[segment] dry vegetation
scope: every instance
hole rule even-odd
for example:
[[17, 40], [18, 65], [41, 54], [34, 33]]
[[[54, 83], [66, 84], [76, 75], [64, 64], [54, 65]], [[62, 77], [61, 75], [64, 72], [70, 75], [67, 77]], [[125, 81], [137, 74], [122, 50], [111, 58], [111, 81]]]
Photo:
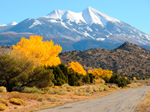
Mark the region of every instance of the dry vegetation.
[[[7, 84], [9, 84], [6, 90], [6, 88], [1, 86], [0, 89], [0, 111], [9, 112], [24, 111], [24, 112], [42, 109], [46, 108], [50, 108], [56, 106], [71, 102], [74, 102], [88, 99], [100, 97], [110, 94], [117, 91], [122, 90], [122, 88], [120, 88], [115, 84], [105, 84], [105, 80], [104, 82], [94, 83], [94, 81], [90, 82], [88, 79], [89, 83], [82, 82], [83, 86], [76, 86], [79, 84], [76, 82], [73, 83], [76, 83], [71, 85], [65, 84], [63, 84], [68, 82], [64, 79], [58, 80], [62, 75], [63, 77], [63, 72], [59, 72], [57, 71], [62, 71], [57, 69], [58, 67], [55, 68], [52, 69], [58, 72], [53, 72], [55, 77], [54, 84], [55, 85], [51, 84], [52, 87], [48, 86], [40, 86], [44, 83], [40, 80], [39, 79], [43, 78], [45, 82], [45, 79], [49, 79], [51, 78], [46, 78], [44, 79], [42, 74], [40, 71], [40, 76], [36, 75], [30, 74], [30, 76], [38, 76], [35, 78], [37, 82], [31, 85], [35, 87], [28, 86], [24, 87], [24, 85], [21, 86], [18, 90], [19, 91], [12, 91], [14, 89], [10, 88], [10, 90], [9, 90], [10, 83]], [[81, 52], [76, 51], [64, 53], [65, 54], [60, 54], [60, 57], [63, 63], [67, 63], [73, 61], [77, 61], [81, 64], [86, 68], [91, 68], [89, 67], [98, 68], [102, 68], [108, 70], [112, 70], [121, 74], [126, 74], [131, 75], [137, 73], [140, 75], [146, 74], [150, 72], [149, 69], [150, 69], [148, 65], [150, 65], [148, 61], [149, 59], [150, 61], [150, 52], [135, 45], [133, 45], [129, 43], [125, 43], [125, 44], [119, 47], [118, 49], [114, 50], [97, 49], [89, 50]], [[12, 50], [10, 46], [2, 46], [0, 49], [0, 53], [3, 54], [8, 53]], [[126, 88], [123, 84], [124, 89], [131, 88], [135, 88], [141, 86], [141, 83], [135, 83], [129, 84]], [[73, 76], [75, 77], [68, 77], [70, 78], [69, 82], [73, 82], [76, 75], [76, 79], [78, 75], [79, 74], [75, 74], [74, 72], [71, 74], [67, 76]], [[12, 77], [13, 73], [17, 74], [13, 72], [9, 75]], [[38, 89], [36, 84], [40, 85], [39, 89]], [[120, 82], [122, 78], [118, 76]], [[28, 85], [28, 80], [25, 80]], [[60, 63], [59, 59], [57, 64]], [[66, 74], [68, 74], [68, 70], [66, 69], [67, 70]], [[52, 73], [52, 70], [48, 72]], [[61, 86], [55, 86], [57, 85], [63, 85]], [[12, 92], [7, 92], [7, 90], [10, 91]], [[48, 85], [49, 83], [51, 81], [48, 81]], [[126, 80], [125, 78], [122, 80]], [[21, 82], [17, 84], [21, 84]], [[46, 76], [45, 73], [44, 76]], [[45, 48], [41, 49], [42, 50]], [[51, 69], [53, 68], [48, 68]], [[82, 71], [84, 70], [79, 70]], [[7, 75], [9, 74], [4, 74]], [[39, 77], [42, 76], [41, 78]]]
[[9, 46], [5, 46], [4, 45], [0, 46], [0, 55], [3, 54], [9, 54], [12, 49], [12, 47], [8, 45]]
[[[55, 106], [62, 105], [66, 103], [75, 102], [83, 100], [85, 100], [100, 97], [108, 95], [114, 93], [114, 92], [122, 90], [123, 89], [118, 87], [114, 84], [106, 84], [108, 85], [100, 84], [86, 85], [77, 87], [73, 87], [68, 85], [69, 84], [65, 84], [61, 86], [56, 86], [52, 87], [44, 88], [41, 90], [33, 88], [29, 88], [23, 91], [27, 93], [20, 93], [16, 91], [8, 92], [0, 92], [0, 110], [6, 112], [14, 112], [18, 111], [25, 112], [47, 108], [51, 108]], [[135, 83], [129, 85], [128, 88], [138, 87], [142, 85], [136, 84]], [[31, 89], [32, 89], [32, 91], [28, 90]], [[33, 91], [34, 89], [34, 93]]]
[[91, 67], [96, 68], [101, 68], [107, 70], [113, 70], [114, 73], [117, 73], [123, 75], [132, 76], [134, 75], [138, 77], [146, 78], [146, 76], [149, 76], [150, 72], [150, 51], [136, 45], [126, 42], [119, 47], [113, 50], [99, 49], [91, 49], [83, 51], [75, 51], [62, 53], [58, 56], [61, 58], [62, 62], [63, 63], [67, 64], [72, 61], [76, 61], [83, 65], [86, 70], [91, 69]]
[[147, 93], [147, 95], [145, 99], [141, 102], [140, 102], [135, 111], [136, 112], [150, 112], [150, 89]]

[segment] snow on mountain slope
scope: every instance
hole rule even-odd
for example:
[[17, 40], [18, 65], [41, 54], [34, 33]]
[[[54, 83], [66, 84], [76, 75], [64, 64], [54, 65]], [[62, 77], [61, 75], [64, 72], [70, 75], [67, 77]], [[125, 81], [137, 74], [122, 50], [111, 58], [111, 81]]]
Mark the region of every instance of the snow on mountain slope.
[[8, 26], [13, 25], [17, 25], [17, 23], [15, 22], [10, 22], [12, 23], [4, 24], [0, 25], [0, 27], [3, 26]]
[[[60, 10], [55, 10], [48, 14], [48, 15], [35, 19], [27, 19], [19, 23], [13, 27], [6, 31], [11, 31], [19, 33], [26, 32], [32, 33], [40, 35], [44, 35], [48, 36], [57, 37], [67, 38], [68, 39], [78, 41], [76, 40], [88, 39], [92, 39], [111, 43], [128, 41], [133, 43], [138, 44], [150, 45], [150, 35], [145, 34], [145, 33], [140, 31], [128, 24], [124, 22], [109, 16], [91, 7], [88, 7], [81, 12], [77, 13], [67, 10], [64, 11]], [[2, 30], [0, 31], [4, 31], [2, 28]]]
[[34, 22], [29, 28], [35, 27], [37, 25], [41, 25], [45, 23], [43, 23], [38, 20], [34, 20]]
[[68, 11], [55, 10], [53, 11], [49, 14], [43, 17], [56, 20], [63, 20], [67, 19], [73, 22], [79, 23], [81, 21], [85, 22], [82, 16], [82, 13], [77, 13], [73, 12], [66, 10]]
[[102, 26], [106, 26], [106, 24], [108, 21], [115, 22], [120, 22], [120, 21], [105, 14], [90, 7], [86, 8], [86, 9], [82, 11], [82, 15], [84, 19], [88, 25], [92, 25], [93, 23], [97, 24], [101, 24]]
[[42, 16], [48, 19], [61, 20], [61, 21], [66, 20], [67, 20], [78, 23], [82, 21], [83, 22], [91, 26], [93, 23], [103, 25], [101, 26], [106, 26], [106, 24], [108, 21], [115, 22], [120, 22], [120, 21], [105, 14], [92, 8], [93, 7], [89, 7], [87, 8], [81, 12], [80, 13], [76, 13], [71, 11], [66, 10], [68, 11], [55, 10], [53, 11], [49, 14], [45, 16]]

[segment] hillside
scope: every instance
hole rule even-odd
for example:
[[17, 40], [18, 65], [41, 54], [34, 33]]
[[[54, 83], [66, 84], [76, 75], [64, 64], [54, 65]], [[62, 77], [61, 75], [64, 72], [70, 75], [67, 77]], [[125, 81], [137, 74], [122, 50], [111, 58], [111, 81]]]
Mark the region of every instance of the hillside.
[[150, 51], [144, 48], [138, 46], [134, 44], [127, 42], [126, 42], [114, 50], [99, 49], [95, 48], [96, 49], [91, 49], [83, 51], [75, 51], [62, 53], [59, 55], [63, 63], [67, 64], [72, 61], [77, 61], [84, 66], [85, 69], [87, 70], [92, 67], [93, 69], [96, 68], [101, 68], [111, 70], [113, 70], [113, 72], [123, 75], [131, 75], [135, 76], [142, 75], [142, 76], [150, 74]]
[[[127, 42], [126, 42], [113, 50], [99, 49], [98, 48], [86, 50], [84, 51], [71, 51], [63, 53], [60, 53], [59, 56], [61, 59], [62, 63], [66, 64], [66, 65], [72, 61], [76, 61], [83, 65], [86, 70], [97, 68], [107, 69], [109, 70], [113, 70], [114, 73], [117, 73], [122, 75], [139, 76], [145, 78], [145, 76], [146, 76], [150, 77], [150, 51], [146, 49], [131, 43]], [[10, 48], [12, 47], [8, 46], [1, 46], [0, 49], [0, 54], [5, 53], [9, 53], [11, 49]]]

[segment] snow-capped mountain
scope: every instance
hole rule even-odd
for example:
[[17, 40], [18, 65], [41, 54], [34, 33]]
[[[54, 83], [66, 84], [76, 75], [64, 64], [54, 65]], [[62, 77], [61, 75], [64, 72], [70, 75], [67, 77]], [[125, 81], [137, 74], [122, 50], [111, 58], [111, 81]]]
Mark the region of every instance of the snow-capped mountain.
[[18, 24], [15, 22], [10, 22], [12, 23], [4, 24], [0, 25], [0, 32], [2, 32], [9, 29], [14, 26]]
[[7, 30], [5, 31], [13, 31], [19, 33], [23, 33], [25, 32], [54, 37], [59, 37], [66, 38], [72, 40], [92, 39], [111, 43], [123, 43], [124, 41], [128, 41], [136, 44], [143, 45], [150, 45], [150, 35], [148, 35], [140, 31], [135, 28], [124, 22], [109, 16], [97, 10], [90, 7], [87, 8], [81, 12], [77, 13], [70, 11], [66, 10], [66, 11], [59, 10], [55, 10], [48, 14], [48, 15], [34, 19], [28, 18]]

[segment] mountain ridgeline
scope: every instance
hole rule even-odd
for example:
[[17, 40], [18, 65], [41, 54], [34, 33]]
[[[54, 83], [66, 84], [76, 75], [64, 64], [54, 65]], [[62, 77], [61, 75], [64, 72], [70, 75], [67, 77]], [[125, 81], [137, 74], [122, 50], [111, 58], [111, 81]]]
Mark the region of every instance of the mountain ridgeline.
[[[78, 13], [67, 10], [55, 10], [44, 16], [34, 19], [28, 18], [24, 20], [17, 24], [9, 25], [0, 25], [0, 34], [5, 32], [5, 35], [0, 35], [0, 39], [4, 38], [3, 39], [3, 43], [8, 41], [8, 39], [4, 37], [7, 35], [7, 32], [14, 32], [20, 34], [24, 34], [23, 33], [40, 35], [44, 37], [44, 40], [46, 36], [51, 37], [56, 37], [66, 39], [73, 41], [80, 41], [89, 39], [92, 40], [99, 42], [114, 44], [118, 43], [122, 44], [126, 41], [145, 47], [150, 46], [150, 35], [146, 34], [147, 33], [142, 32], [128, 24], [124, 22], [105, 14], [91, 7], [89, 7]], [[9, 39], [9, 43], [12, 44], [13, 40]], [[94, 48], [98, 48], [97, 46]], [[108, 46], [104, 46], [104, 48], [106, 47]], [[84, 41], [87, 42], [89, 41]], [[59, 44], [61, 43], [56, 43]], [[84, 50], [86, 49], [81, 49]], [[68, 51], [70, 50], [65, 50]]]
[[63, 63], [67, 64], [72, 61], [76, 61], [83, 65], [86, 70], [93, 68], [100, 68], [104, 69], [113, 70], [114, 73], [116, 73], [127, 76], [135, 76], [145, 78], [150, 76], [150, 51], [137, 45], [127, 42], [126, 42], [113, 50], [99, 49], [98, 48], [86, 50], [84, 51], [73, 51], [62, 53], [59, 55]]

